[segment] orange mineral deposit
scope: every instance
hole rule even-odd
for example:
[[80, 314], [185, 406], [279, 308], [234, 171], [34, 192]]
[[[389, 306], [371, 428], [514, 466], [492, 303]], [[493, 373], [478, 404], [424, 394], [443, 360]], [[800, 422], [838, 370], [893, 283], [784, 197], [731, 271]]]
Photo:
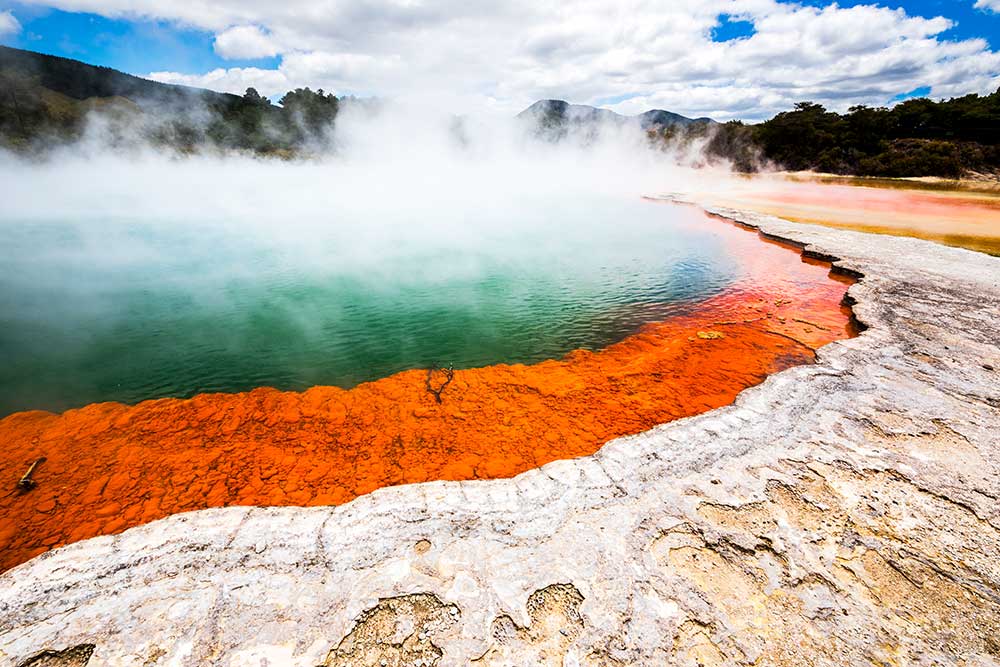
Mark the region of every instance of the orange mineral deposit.
[[866, 186], [809, 182], [791, 182], [774, 178], [763, 177], [726, 191], [702, 194], [699, 198], [706, 202], [775, 215], [793, 221], [873, 233], [915, 237], [1000, 256], [1000, 195], [996, 192], [965, 192], [958, 190], [939, 190], [915, 189], [918, 184], [890, 182], [879, 187], [876, 181], [856, 181], [871, 184]]
[[[408, 371], [348, 390], [319, 386], [297, 394], [264, 388], [238, 394], [203, 394], [187, 400], [159, 399], [134, 405], [95, 404], [60, 414], [23, 411], [0, 420], [0, 469], [9, 488], [0, 499], [0, 569], [8, 569], [50, 549], [79, 540], [117, 532], [180, 512], [233, 505], [310, 506], [344, 503], [380, 487], [433, 480], [463, 480], [510, 477], [552, 461], [593, 454], [606, 441], [731, 403], [740, 391], [787, 367], [812, 361], [817, 347], [852, 335], [851, 314], [842, 302], [849, 280], [829, 276], [829, 265], [802, 260], [796, 251], [742, 231], [741, 261], [756, 264], [773, 279], [744, 290], [739, 284], [673, 318], [660, 322], [600, 351], [574, 351], [562, 359], [530, 365], [504, 365], [457, 370], [437, 398], [427, 387], [440, 388], [448, 379], [444, 372]], [[18, 492], [17, 481], [31, 463], [42, 456], [47, 458], [34, 473], [35, 489]]]

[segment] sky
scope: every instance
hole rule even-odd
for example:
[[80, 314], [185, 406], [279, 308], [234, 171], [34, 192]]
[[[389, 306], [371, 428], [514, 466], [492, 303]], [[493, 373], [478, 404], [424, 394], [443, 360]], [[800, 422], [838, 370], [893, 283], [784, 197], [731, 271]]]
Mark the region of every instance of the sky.
[[513, 114], [541, 98], [556, 98], [632, 114], [654, 108], [719, 119], [760, 120], [808, 99], [839, 111], [856, 104], [887, 105], [915, 96], [945, 98], [972, 93], [988, 94], [1000, 88], [1000, 0], [573, 0], [212, 0], [0, 0], [0, 43], [81, 60], [162, 81], [240, 93], [250, 86], [275, 99], [289, 89], [306, 86], [339, 94], [403, 99], [460, 113]]

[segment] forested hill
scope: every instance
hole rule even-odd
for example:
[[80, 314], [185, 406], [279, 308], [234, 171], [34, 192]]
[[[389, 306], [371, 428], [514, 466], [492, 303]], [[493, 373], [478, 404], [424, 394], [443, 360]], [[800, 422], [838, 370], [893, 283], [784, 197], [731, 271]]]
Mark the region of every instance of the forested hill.
[[572, 125], [605, 124], [619, 125], [636, 124], [645, 130], [677, 126], [688, 126], [699, 123], [710, 125], [716, 122], [709, 118], [691, 118], [665, 110], [650, 110], [636, 116], [625, 116], [610, 110], [587, 105], [571, 104], [563, 100], [547, 99], [536, 102], [517, 115], [519, 119], [535, 123], [543, 129], [565, 128]]
[[[939, 101], [923, 98], [907, 100], [890, 108], [882, 107], [854, 106], [845, 114], [834, 113], [817, 104], [803, 102], [765, 122], [755, 125], [746, 125], [738, 121], [723, 124], [702, 135], [708, 142], [706, 152], [710, 155], [727, 159], [744, 171], [753, 171], [766, 164], [790, 170], [808, 170], [839, 174], [894, 177], [931, 176], [955, 178], [975, 173], [1000, 174], [1000, 94], [1000, 90], [990, 95], [971, 95]], [[691, 141], [691, 133], [679, 137], [671, 130], [652, 132], [651, 138], [667, 146], [679, 140]]]
[[278, 107], [251, 88], [242, 96], [156, 82], [69, 59], [0, 46], [0, 145], [26, 152], [43, 150], [46, 146], [74, 141], [84, 136], [89, 120], [98, 120], [102, 128], [99, 140], [119, 144], [147, 144], [188, 152], [203, 150], [239, 150], [292, 157], [306, 146], [321, 147], [329, 142], [329, 133], [340, 107], [340, 99], [321, 90], [299, 89], [286, 93]]
[[[0, 146], [29, 154], [84, 138], [88, 130], [100, 132], [96, 139], [113, 145], [148, 145], [182, 152], [234, 150], [287, 157], [331, 149], [331, 131], [343, 104], [349, 103], [374, 108], [376, 104], [303, 88], [288, 92], [276, 106], [251, 88], [242, 96], [164, 84], [72, 60], [0, 46]], [[680, 145], [701, 147], [709, 160], [725, 160], [743, 172], [772, 167], [855, 175], [959, 177], [974, 172], [1000, 174], [1000, 91], [988, 96], [970, 95], [949, 100], [911, 99], [889, 108], [854, 107], [843, 115], [807, 101], [762, 123], [751, 125], [736, 121], [720, 124], [706, 118], [693, 119], [657, 109], [635, 117], [624, 117], [607, 110], [553, 100], [542, 100], [518, 115], [527, 128], [546, 141], [594, 136], [601, 124], [631, 125], [645, 130], [650, 143], [668, 150]]]
[[39, 86], [77, 100], [118, 97], [129, 99], [135, 102], [144, 101], [164, 103], [186, 102], [194, 98], [217, 103], [232, 103], [238, 96], [201, 89], [165, 84], [134, 76], [106, 67], [91, 65], [75, 60], [7, 47], [0, 46], [0, 74], [6, 79], [5, 84], [12, 83], [9, 78], [27, 79]]

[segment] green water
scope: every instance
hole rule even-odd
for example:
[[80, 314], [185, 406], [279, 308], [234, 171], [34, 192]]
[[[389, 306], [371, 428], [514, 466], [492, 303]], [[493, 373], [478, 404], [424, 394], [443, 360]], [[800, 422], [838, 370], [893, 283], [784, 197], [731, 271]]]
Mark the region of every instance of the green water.
[[323, 383], [348, 387], [404, 370], [437, 364], [465, 368], [504, 362], [530, 362], [559, 357], [576, 348], [600, 348], [719, 292], [741, 276], [737, 258], [728, 256], [711, 223], [692, 210], [642, 202], [598, 199], [555, 211], [526, 202], [516, 219], [492, 219], [488, 213], [456, 216], [440, 223], [380, 224], [362, 219], [294, 222], [221, 220], [100, 219], [1, 221], [5, 241], [0, 249], [0, 415], [24, 409], [60, 410], [99, 401], [137, 402], [145, 399], [268, 386], [296, 390]]

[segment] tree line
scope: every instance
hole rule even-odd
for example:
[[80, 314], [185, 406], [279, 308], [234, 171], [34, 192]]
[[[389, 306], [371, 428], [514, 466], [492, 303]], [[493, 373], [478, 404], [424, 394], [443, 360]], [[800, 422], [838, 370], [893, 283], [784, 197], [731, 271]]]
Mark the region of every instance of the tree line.
[[[276, 105], [251, 87], [241, 96], [155, 82], [78, 61], [0, 46], [0, 146], [27, 153], [80, 139], [95, 123], [101, 127], [100, 139], [113, 144], [144, 143], [186, 152], [214, 149], [287, 157], [331, 149], [332, 128], [344, 104], [374, 104], [306, 87], [287, 92]], [[750, 125], [737, 121], [721, 124], [705, 119], [692, 120], [664, 112], [649, 112], [640, 117], [650, 141], [667, 149], [679, 143], [701, 142], [708, 160], [724, 160], [745, 173], [771, 167], [865, 176], [927, 176], [958, 177], [973, 172], [1000, 173], [1000, 90], [988, 96], [969, 95], [948, 100], [911, 99], [891, 107], [853, 106], [844, 115], [805, 101], [765, 122]], [[556, 142], [563, 138], [569, 104], [544, 100], [520, 114], [541, 129], [540, 136]], [[615, 114], [606, 110], [581, 108], [569, 119], [578, 124], [615, 122]]]
[[750, 125], [737, 121], [716, 125], [700, 123], [687, 128], [661, 128], [650, 133], [650, 139], [667, 146], [679, 141], [705, 140], [708, 157], [730, 161], [738, 170], [749, 172], [772, 166], [793, 171], [806, 170], [848, 175], [892, 177], [919, 176], [960, 177], [971, 172], [1000, 173], [1000, 94], [999, 90], [989, 96], [971, 95], [940, 101], [923, 98], [907, 100], [893, 107], [853, 106], [844, 114], [830, 111], [818, 104], [804, 101], [760, 124]]
[[331, 139], [330, 132], [340, 109], [341, 100], [333, 94], [307, 88], [296, 89], [285, 94], [277, 106], [250, 87], [243, 96], [210, 96], [192, 95], [165, 103], [143, 99], [138, 103], [123, 97], [72, 99], [43, 87], [11, 84], [10, 77], [0, 76], [0, 145], [21, 152], [39, 151], [52, 146], [72, 143], [85, 137], [88, 130], [98, 127], [98, 140], [111, 146], [143, 144], [185, 152], [195, 152], [207, 149], [250, 152], [258, 154], [291, 157], [304, 151], [328, 149]]
[[329, 142], [330, 130], [340, 109], [341, 100], [333, 94], [305, 87], [289, 91], [276, 105], [250, 87], [242, 96], [156, 82], [107, 68], [55, 56], [0, 46], [0, 145], [26, 152], [81, 139], [95, 124], [100, 126], [100, 140], [115, 143], [141, 142], [188, 152], [208, 148], [248, 151], [261, 154], [291, 155], [310, 147], [325, 148]]

